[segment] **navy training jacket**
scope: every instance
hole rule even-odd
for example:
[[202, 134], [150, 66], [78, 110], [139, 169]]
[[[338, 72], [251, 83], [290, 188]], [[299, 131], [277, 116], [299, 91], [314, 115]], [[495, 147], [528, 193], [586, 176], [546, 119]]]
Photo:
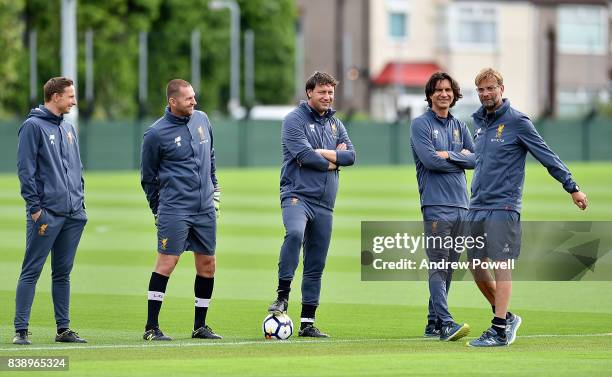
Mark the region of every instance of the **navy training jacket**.
[[215, 164], [212, 129], [208, 116], [202, 111], [194, 111], [191, 116], [181, 117], [172, 114], [167, 106], [164, 116], [145, 131], [142, 144], [141, 165], [141, 184], [153, 214], [169, 214], [192, 215], [214, 212], [213, 193], [218, 187]]
[[323, 149], [335, 150], [338, 144], [345, 143], [347, 147], [347, 151], [337, 151], [337, 167], [354, 165], [355, 159], [355, 150], [342, 122], [334, 117], [335, 111], [330, 109], [322, 117], [304, 101], [283, 119], [281, 137], [282, 141], [283, 161], [280, 177], [280, 193], [281, 201], [286, 198], [295, 196], [330, 209], [334, 208], [338, 185], [339, 170], [328, 170], [329, 162], [314, 150]]
[[[449, 113], [446, 119], [439, 117], [433, 110], [428, 109], [424, 114], [414, 119], [411, 124], [411, 145], [416, 168], [421, 206], [446, 206], [468, 208], [469, 203], [466, 178], [464, 169], [473, 169], [475, 165], [474, 146], [471, 135], [466, 125]], [[437, 155], [435, 151], [447, 151], [450, 159], [446, 160]], [[464, 149], [471, 151], [470, 156], [459, 153]]]
[[472, 116], [475, 123], [475, 141], [476, 163], [474, 175], [472, 181], [470, 209], [502, 209], [520, 212], [525, 174], [525, 167], [526, 155], [528, 151], [548, 170], [549, 174], [562, 184], [564, 189], [569, 193], [575, 188], [576, 184], [569, 170], [552, 150], [546, 144], [528, 117], [510, 106], [510, 101], [504, 98], [502, 106], [494, 112], [488, 114], [483, 106]]
[[59, 216], [72, 216], [84, 210], [84, 182], [82, 173], [83, 167], [80, 158], [80, 153], [76, 130], [72, 124], [48, 110], [43, 104], [32, 110], [20, 128], [18, 134], [18, 143], [17, 164], [22, 196], [26, 203], [26, 210], [30, 215], [44, 208]]

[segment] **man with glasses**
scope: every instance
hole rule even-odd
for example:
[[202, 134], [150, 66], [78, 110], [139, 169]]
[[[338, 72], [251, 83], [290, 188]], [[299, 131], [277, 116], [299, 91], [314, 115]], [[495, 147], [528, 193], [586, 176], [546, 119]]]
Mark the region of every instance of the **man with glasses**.
[[[548, 147], [527, 116], [511, 107], [508, 99], [503, 98], [504, 86], [502, 75], [492, 68], [485, 68], [478, 73], [475, 82], [482, 107], [473, 116], [475, 127], [475, 143], [476, 165], [471, 187], [472, 193], [467, 219], [472, 237], [486, 237], [485, 248], [467, 250], [470, 261], [480, 260], [507, 261], [518, 259], [521, 239], [520, 218], [522, 193], [524, 181], [526, 153], [530, 152], [571, 195], [573, 202], [583, 211], [587, 206], [587, 198], [573, 179], [569, 170], [552, 150]], [[477, 286], [491, 305], [494, 315], [491, 327], [484, 332], [480, 338], [470, 341], [468, 346], [481, 347], [506, 346], [514, 342], [518, 328], [521, 324], [521, 317], [508, 311], [512, 288], [511, 268], [494, 268], [495, 278], [485, 268], [476, 268], [472, 263], [471, 270]]]

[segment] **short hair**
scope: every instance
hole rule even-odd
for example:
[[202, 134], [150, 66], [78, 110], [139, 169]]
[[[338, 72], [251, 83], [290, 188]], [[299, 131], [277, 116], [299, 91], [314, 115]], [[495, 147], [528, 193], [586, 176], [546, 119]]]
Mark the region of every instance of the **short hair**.
[[174, 79], [168, 82], [166, 90], [167, 102], [171, 98], [175, 98], [178, 94], [180, 90], [180, 88], [184, 87], [188, 87], [192, 85], [188, 82], [184, 80], [180, 79]]
[[488, 79], [495, 79], [498, 85], [503, 85], [503, 78], [500, 72], [492, 68], [483, 68], [477, 75], [475, 79], [475, 84], [477, 87], [481, 81]]
[[460, 91], [460, 87], [456, 80], [453, 79], [448, 73], [444, 72], [437, 72], [432, 74], [425, 86], [425, 100], [428, 104], [431, 109], [432, 106], [431, 95], [433, 95], [435, 91], [437, 83], [443, 80], [448, 80], [451, 86], [453, 93], [453, 100], [449, 107], [453, 107], [459, 99], [463, 97]]
[[74, 85], [74, 81], [66, 77], [53, 77], [46, 82], [43, 87], [44, 97], [44, 102], [50, 102], [54, 94], [63, 94], [65, 89], [70, 86]]
[[330, 85], [334, 87], [339, 84], [339, 81], [329, 74], [324, 72], [315, 71], [307, 80], [305, 86], [305, 91], [312, 90], [318, 85]]

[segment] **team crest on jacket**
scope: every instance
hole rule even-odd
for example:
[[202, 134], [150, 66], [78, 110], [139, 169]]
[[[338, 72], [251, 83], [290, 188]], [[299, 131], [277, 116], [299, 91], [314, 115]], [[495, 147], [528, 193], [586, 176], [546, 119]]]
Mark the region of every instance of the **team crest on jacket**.
[[181, 136], [179, 136], [175, 138], [174, 141], [176, 145], [180, 147], [181, 145]]
[[72, 145], [74, 141], [74, 139], [73, 135], [71, 131], [68, 131], [67, 135], [68, 141], [69, 144]]
[[315, 132], [315, 125], [313, 124], [309, 124], [309, 127], [312, 132]]
[[198, 126], [198, 132], [200, 139], [200, 144], [202, 144], [208, 142], [208, 141], [205, 136], [204, 130], [203, 129], [201, 125], [199, 128]]
[[459, 129], [454, 129], [453, 132], [454, 143], [458, 143], [457, 144], [461, 143], [461, 140], [460, 133]]
[[40, 236], [44, 236], [46, 232], [48, 225], [49, 224], [41, 224], [38, 231], [38, 235]]
[[55, 136], [54, 134], [50, 134], [49, 136], [49, 140], [51, 145], [55, 145]]
[[334, 123], [332, 123], [331, 128], [332, 135], [335, 139], [337, 136], [337, 125]]
[[504, 130], [505, 126], [504, 124], [500, 124], [497, 128], [495, 138], [490, 140], [493, 142], [496, 142], [503, 143], [504, 141], [503, 137], [502, 139], [503, 134], [503, 130]]
[[503, 131], [503, 130], [505, 126], [504, 124], [501, 124], [497, 127], [496, 138], [499, 139], [502, 137]]

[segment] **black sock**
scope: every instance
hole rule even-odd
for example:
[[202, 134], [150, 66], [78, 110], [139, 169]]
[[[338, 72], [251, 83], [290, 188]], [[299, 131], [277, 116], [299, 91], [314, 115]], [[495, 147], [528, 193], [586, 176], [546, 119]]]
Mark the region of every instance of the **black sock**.
[[280, 299], [288, 301], [289, 297], [289, 294], [291, 290], [290, 286], [292, 281], [291, 280], [287, 280], [279, 279], [278, 284], [277, 294], [277, 298]]
[[497, 335], [503, 338], [507, 337], [505, 332], [507, 323], [505, 318], [502, 318], [495, 316], [491, 322], [493, 326], [492, 326], [495, 331], [496, 331]]
[[317, 307], [316, 305], [302, 304], [301, 317], [301, 324], [300, 329], [304, 329], [304, 328], [313, 324], [315, 320], [315, 314]]
[[148, 314], [147, 323], [145, 329], [148, 330], [158, 327], [158, 318], [164, 297], [167, 284], [169, 277], [153, 272], [150, 279], [148, 291]]
[[214, 284], [214, 277], [209, 278], [196, 275], [194, 286], [195, 302], [194, 330], [205, 326], [207, 312], [212, 295]]
[[491, 305], [492, 311], [494, 315], [495, 313], [495, 305]]
[[506, 320], [510, 319], [512, 317], [512, 313], [508, 311], [506, 314]]
[[58, 327], [57, 332], [58, 335], [63, 333], [69, 329], [67, 328], [59, 328]]

